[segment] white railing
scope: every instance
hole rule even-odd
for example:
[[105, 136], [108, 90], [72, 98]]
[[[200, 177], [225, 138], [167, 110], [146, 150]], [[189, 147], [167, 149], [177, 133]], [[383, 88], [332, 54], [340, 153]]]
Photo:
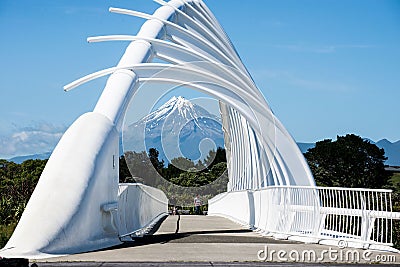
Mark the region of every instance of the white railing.
[[[278, 238], [293, 239], [308, 242], [331, 244], [340, 241], [345, 241], [349, 246], [365, 248], [372, 248], [389, 247], [393, 245], [392, 234], [393, 219], [400, 219], [400, 213], [392, 212], [391, 190], [377, 189], [361, 189], [326, 187], [282, 186], [275, 186], [257, 190], [234, 191], [222, 194], [209, 201], [209, 214], [213, 214], [225, 216], [257, 229], [264, 234]], [[232, 200], [240, 198], [240, 203]]]
[[331, 236], [335, 236], [341, 234], [343, 238], [349, 238], [358, 239], [367, 243], [378, 243], [393, 246], [392, 235], [392, 220], [396, 218], [392, 212], [391, 190], [354, 189], [342, 188], [319, 188], [318, 190], [322, 208], [321, 209], [322, 233]]

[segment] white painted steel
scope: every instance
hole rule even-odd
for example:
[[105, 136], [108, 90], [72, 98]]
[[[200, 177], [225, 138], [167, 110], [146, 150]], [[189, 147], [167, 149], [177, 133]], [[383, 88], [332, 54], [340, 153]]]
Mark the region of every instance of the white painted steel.
[[[357, 191], [342, 191], [334, 189], [320, 190], [316, 188], [295, 188], [290, 186], [314, 186], [315, 182], [306, 161], [293, 139], [273, 113], [245, 67], [228, 37], [212, 13], [201, 0], [172, 0], [168, 3], [158, 0], [162, 6], [151, 15], [125, 9], [109, 8], [113, 12], [142, 17], [146, 20], [136, 36], [114, 36], [89, 38], [87, 41], [125, 40], [130, 42], [117, 66], [93, 73], [66, 86], [67, 90], [101, 76], [110, 75], [93, 112], [83, 115], [67, 131], [55, 149], [12, 237], [0, 254], [7, 257], [43, 257], [94, 250], [117, 244], [122, 238], [143, 233], [155, 222], [163, 216], [167, 206], [166, 197], [156, 190], [138, 185], [121, 185], [118, 196], [118, 177], [119, 137], [128, 105], [141, 82], [160, 82], [186, 86], [207, 93], [220, 101], [229, 173], [228, 193], [218, 197], [210, 202], [210, 212], [225, 214], [251, 226], [287, 235], [295, 233], [300, 236], [320, 237], [322, 228], [327, 236], [334, 238], [340, 234], [355, 239], [358, 234], [364, 243], [371, 241], [381, 244], [390, 244], [383, 226], [388, 226], [386, 219], [389, 195], [384, 195], [380, 201], [371, 195], [371, 201], [364, 202]], [[370, 218], [370, 224], [359, 224], [360, 211], [363, 218]], [[156, 57], [170, 64], [151, 63]], [[350, 206], [340, 207], [341, 201]]]
[[113, 161], [119, 158], [119, 149], [118, 145], [119, 135], [114, 125], [108, 118], [101, 114], [91, 112], [83, 115], [68, 129], [53, 152], [47, 164], [20, 220], [11, 238], [0, 253], [1, 257], [16, 257], [37, 258], [75, 253], [111, 246], [120, 243], [116, 230], [107, 226], [107, 222], [103, 221], [104, 214], [101, 209], [105, 204], [116, 203], [118, 188], [118, 165]]
[[393, 245], [392, 234], [392, 219], [400, 219], [400, 213], [392, 212], [391, 201], [391, 190], [377, 189], [359, 189], [324, 187], [287, 186], [272, 186], [264, 189], [235, 191], [220, 194], [209, 201], [209, 214], [225, 216], [245, 225], [250, 225], [266, 235], [278, 238], [291, 239], [307, 242], [334, 244], [343, 239], [350, 246], [361, 248], [377, 248], [387, 250]]
[[140, 184], [135, 184], [124, 183], [119, 185], [118, 198], [118, 221], [117, 221], [119, 232], [119, 237], [124, 241], [129, 241], [136, 237], [144, 235], [149, 228], [161, 218], [168, 215], [168, 200], [165, 194], [161, 190]]

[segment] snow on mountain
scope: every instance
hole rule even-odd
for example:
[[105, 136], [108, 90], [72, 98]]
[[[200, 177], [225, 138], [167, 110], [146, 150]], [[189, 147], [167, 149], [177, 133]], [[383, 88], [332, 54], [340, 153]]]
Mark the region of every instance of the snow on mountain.
[[224, 142], [221, 122], [220, 118], [210, 113], [202, 107], [187, 100], [180, 96], [178, 97], [173, 97], [160, 107], [138, 121], [125, 127], [123, 134], [123, 146], [125, 151], [147, 151], [154, 146], [160, 153], [159, 158], [167, 162], [177, 157], [182, 156], [196, 161], [199, 159], [203, 160], [207, 155], [210, 149], [215, 149], [219, 146], [223, 147]]

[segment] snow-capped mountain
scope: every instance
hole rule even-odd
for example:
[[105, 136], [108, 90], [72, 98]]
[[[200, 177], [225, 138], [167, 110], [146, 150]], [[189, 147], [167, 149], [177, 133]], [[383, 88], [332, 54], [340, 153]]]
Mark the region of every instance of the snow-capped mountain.
[[156, 148], [160, 153], [159, 158], [164, 160], [166, 163], [175, 158], [181, 156], [197, 161], [206, 157], [210, 149], [216, 149], [218, 146], [223, 147], [224, 142], [221, 122], [220, 118], [210, 113], [202, 107], [187, 100], [180, 96], [178, 97], [173, 97], [163, 105], [135, 123], [130, 124], [124, 129], [123, 136], [123, 143], [124, 151], [147, 151], [151, 148]]

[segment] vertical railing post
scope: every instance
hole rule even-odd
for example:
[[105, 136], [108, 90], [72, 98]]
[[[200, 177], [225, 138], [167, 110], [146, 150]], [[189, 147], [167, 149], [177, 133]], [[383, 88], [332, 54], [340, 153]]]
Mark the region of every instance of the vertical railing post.
[[311, 196], [310, 203], [313, 207], [313, 215], [308, 217], [313, 221], [309, 224], [312, 225], [312, 234], [315, 238], [316, 237], [320, 234], [318, 234], [319, 230], [321, 216], [320, 215], [320, 207], [321, 203], [318, 192], [318, 188], [314, 188], [316, 189], [310, 189], [312, 190], [311, 194], [307, 194]]
[[390, 243], [393, 243], [393, 220], [392, 205], [391, 192], [389, 192], [389, 204], [391, 216], [390, 219]]
[[[326, 191], [326, 190], [322, 188], [318, 190], [318, 194], [321, 201], [320, 205], [322, 205], [322, 208], [329, 206], [328, 203], [328, 201]], [[326, 220], [327, 214], [325, 213], [321, 213], [321, 209], [319, 212], [320, 218], [319, 226], [317, 235], [320, 236], [321, 236], [323, 231], [325, 227]]]
[[373, 223], [371, 226], [371, 211], [369, 210], [367, 210], [365, 200], [361, 194], [361, 207], [362, 211], [361, 222], [361, 240], [366, 242], [367, 241], [370, 239], [370, 234], [372, 230], [371, 227], [373, 227]]

